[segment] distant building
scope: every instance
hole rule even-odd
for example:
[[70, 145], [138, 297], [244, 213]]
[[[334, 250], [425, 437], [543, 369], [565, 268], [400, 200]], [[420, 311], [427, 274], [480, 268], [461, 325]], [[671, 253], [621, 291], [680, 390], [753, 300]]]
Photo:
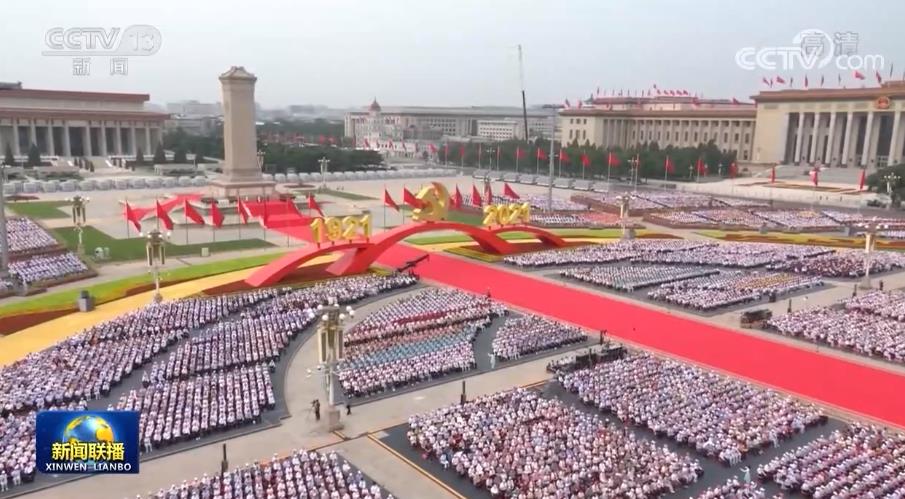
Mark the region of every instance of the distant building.
[[203, 103], [196, 100], [188, 100], [186, 101], [167, 103], [166, 106], [167, 112], [174, 115], [178, 115], [186, 117], [201, 117], [222, 116], [222, 107], [220, 103]]
[[[479, 122], [497, 122], [502, 126], [502, 120], [512, 120], [520, 124], [515, 133], [522, 134], [523, 124], [522, 109], [517, 107], [402, 107], [382, 108], [375, 99], [367, 110], [349, 112], [345, 115], [344, 126], [345, 137], [353, 138], [361, 145], [366, 137], [370, 143], [390, 140], [394, 141], [411, 140], [438, 141], [445, 137], [480, 137]], [[549, 137], [553, 135], [556, 124], [555, 109], [528, 109], [529, 135]], [[488, 123], [485, 125], [486, 133], [496, 126]], [[497, 135], [503, 132], [492, 132]]]
[[145, 107], [149, 99], [147, 94], [43, 90], [23, 88], [20, 84], [0, 84], [0, 153], [9, 145], [15, 156], [25, 155], [31, 144], [35, 144], [43, 155], [64, 157], [85, 156], [134, 155], [139, 148], [148, 155], [160, 140], [167, 114], [149, 111]]
[[655, 142], [661, 147], [691, 147], [712, 141], [723, 151], [736, 151], [740, 160], [748, 161], [752, 158], [756, 112], [754, 104], [734, 103], [728, 100], [705, 100], [690, 96], [676, 97], [606, 97], [595, 99], [586, 107], [560, 110], [559, 117], [561, 131], [560, 142], [568, 144], [575, 142], [581, 145], [588, 143], [594, 146], [627, 148], [639, 144]]
[[204, 136], [214, 134], [222, 125], [222, 118], [210, 116], [206, 117], [171, 116], [165, 123], [165, 128], [167, 132], [173, 131], [181, 129], [189, 135]]
[[495, 120], [478, 120], [477, 125], [477, 136], [495, 141], [504, 141], [522, 137], [524, 134], [521, 132], [524, 128], [523, 123], [513, 118], [506, 118]]

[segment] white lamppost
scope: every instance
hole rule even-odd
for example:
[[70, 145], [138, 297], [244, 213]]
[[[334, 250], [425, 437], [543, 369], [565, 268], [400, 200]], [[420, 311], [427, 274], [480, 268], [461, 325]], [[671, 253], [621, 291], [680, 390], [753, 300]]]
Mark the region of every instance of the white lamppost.
[[884, 179], [886, 181], [887, 193], [890, 200], [887, 209], [891, 210], [893, 202], [893, 187], [898, 184], [899, 179], [900, 181], [900, 176], [893, 172], [885, 176]]
[[317, 313], [321, 315], [321, 322], [318, 328], [318, 350], [320, 366], [317, 368], [324, 373], [324, 392], [328, 405], [325, 413], [328, 431], [334, 431], [343, 427], [339, 421], [339, 411], [336, 406], [336, 384], [334, 378], [337, 371], [337, 364], [344, 358], [343, 333], [343, 325], [346, 320], [354, 318], [355, 312], [351, 306], [341, 307], [335, 299], [331, 299], [327, 305], [318, 305]]
[[80, 256], [84, 255], [83, 236], [83, 229], [87, 219], [86, 214], [86, 206], [90, 199], [89, 197], [84, 197], [80, 195], [76, 195], [66, 201], [71, 202], [71, 210], [72, 218], [78, 238], [77, 251]]
[[165, 236], [159, 229], [155, 228], [148, 232], [147, 236], [146, 249], [147, 260], [148, 266], [152, 269], [155, 286], [155, 293], [152, 300], [155, 304], [163, 300], [160, 292], [160, 275], [159, 270], [161, 266], [165, 265]]
[[327, 157], [323, 157], [318, 160], [322, 177], [322, 190], [326, 190], [327, 188], [326, 180], [326, 176], [328, 172], [328, 166], [330, 161]]
[[875, 216], [872, 220], [857, 225], [864, 230], [865, 240], [864, 260], [865, 268], [865, 274], [861, 284], [862, 289], [871, 289], [871, 280], [870, 276], [871, 266], [871, 259], [872, 253], [875, 249], [876, 238], [879, 231], [888, 229], [889, 225], [885, 223], [880, 223]]
[[622, 228], [622, 239], [629, 239], [628, 220], [630, 209], [630, 203], [632, 196], [626, 192], [616, 197], [620, 207], [620, 224]]

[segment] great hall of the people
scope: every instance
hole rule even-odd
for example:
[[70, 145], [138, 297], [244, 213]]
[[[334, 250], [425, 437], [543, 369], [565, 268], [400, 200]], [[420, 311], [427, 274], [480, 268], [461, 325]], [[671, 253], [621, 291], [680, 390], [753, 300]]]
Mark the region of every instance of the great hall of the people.
[[601, 97], [581, 109], [562, 110], [559, 115], [562, 142], [626, 148], [636, 144], [656, 142], [660, 148], [694, 146], [712, 141], [722, 150], [736, 151], [740, 164], [776, 164], [811, 163], [833, 166], [866, 166], [870, 169], [900, 162], [905, 148], [905, 129], [900, 122], [905, 108], [905, 81], [891, 81], [874, 88], [787, 90], [764, 91], [752, 96], [753, 104], [691, 97]]

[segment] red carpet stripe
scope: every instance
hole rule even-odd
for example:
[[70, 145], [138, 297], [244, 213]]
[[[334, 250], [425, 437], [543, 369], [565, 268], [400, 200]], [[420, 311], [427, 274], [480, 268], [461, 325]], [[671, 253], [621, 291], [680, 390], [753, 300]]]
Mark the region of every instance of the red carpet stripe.
[[[580, 289], [561, 286], [531, 277], [432, 252], [429, 260], [418, 265], [417, 273], [425, 278], [477, 293], [484, 293], [489, 289], [495, 299], [595, 330], [606, 329], [615, 336], [788, 391], [905, 428], [905, 376], [760, 338], [690, 319], [589, 293]], [[407, 245], [398, 245], [379, 258], [381, 264], [397, 267], [424, 253]]]

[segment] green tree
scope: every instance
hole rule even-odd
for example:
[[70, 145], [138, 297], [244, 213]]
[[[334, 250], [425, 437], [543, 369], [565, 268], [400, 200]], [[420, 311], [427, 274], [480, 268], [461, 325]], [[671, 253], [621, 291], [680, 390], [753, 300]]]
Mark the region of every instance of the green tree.
[[153, 160], [154, 164], [164, 164], [167, 162], [164, 147], [162, 143], [158, 143], [157, 147], [154, 154]]
[[140, 165], [144, 164], [145, 160], [145, 156], [140, 147], [135, 151], [135, 164]]
[[27, 166], [37, 166], [41, 164], [40, 152], [36, 144], [32, 143], [29, 148], [28, 153]]
[[15, 165], [15, 161], [11, 144], [7, 143], [5, 148], [4, 159], [4, 164], [11, 166]]
[[179, 147], [174, 152], [173, 163], [179, 164], [183, 164], [187, 163], [186, 152], [185, 148]]

